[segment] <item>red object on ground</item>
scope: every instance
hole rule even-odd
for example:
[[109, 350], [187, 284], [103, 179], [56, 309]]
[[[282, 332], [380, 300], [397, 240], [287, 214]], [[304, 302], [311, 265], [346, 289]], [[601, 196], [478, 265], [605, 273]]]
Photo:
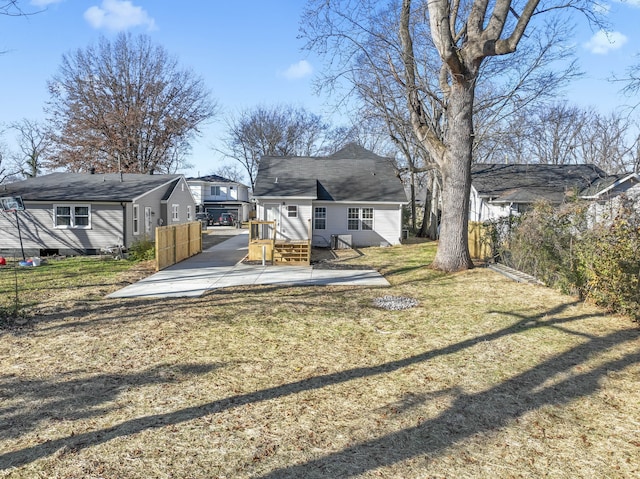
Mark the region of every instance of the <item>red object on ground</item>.
[[4, 257], [0, 256], [0, 265], [6, 265], [6, 259]]

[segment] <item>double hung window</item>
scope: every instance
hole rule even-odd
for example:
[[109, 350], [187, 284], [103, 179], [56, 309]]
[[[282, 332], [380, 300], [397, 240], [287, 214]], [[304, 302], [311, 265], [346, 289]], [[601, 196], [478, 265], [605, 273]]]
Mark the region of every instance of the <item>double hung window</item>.
[[373, 230], [374, 211], [373, 208], [348, 208], [347, 217], [347, 226], [348, 230]]
[[326, 228], [327, 215], [327, 211], [326, 207], [314, 207], [314, 229], [319, 230], [325, 230]]
[[140, 226], [139, 209], [139, 205], [134, 203], [133, 208], [133, 235], [139, 235], [140, 233]]
[[90, 205], [54, 205], [54, 225], [57, 228], [72, 229], [89, 229], [91, 226], [91, 210]]

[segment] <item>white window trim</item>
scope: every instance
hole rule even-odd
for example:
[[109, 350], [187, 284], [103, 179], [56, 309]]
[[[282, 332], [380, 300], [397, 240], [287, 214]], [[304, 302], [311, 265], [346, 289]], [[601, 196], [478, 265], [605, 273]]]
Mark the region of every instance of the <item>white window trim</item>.
[[[360, 224], [361, 230], [366, 231], [373, 231], [374, 229], [374, 208], [372, 207], [362, 207], [364, 208], [360, 208], [360, 219], [361, 217]], [[371, 214], [371, 218], [365, 218], [364, 215], [364, 210], [370, 210]], [[369, 225], [370, 223], [370, 227], [364, 228], [364, 224]]]
[[134, 203], [133, 208], [132, 218], [133, 220], [133, 235], [138, 236], [140, 233], [140, 224], [139, 205]]
[[187, 205], [187, 221], [192, 221], [192, 209], [191, 205]]
[[180, 221], [179, 216], [179, 204], [172, 204], [172, 220], [173, 222], [177, 222]]
[[[327, 228], [327, 208], [323, 206], [321, 207], [314, 207], [314, 211], [313, 228], [320, 231], [322, 230], [326, 230]], [[318, 228], [317, 225], [317, 221], [318, 221], [321, 220], [325, 223], [323, 228]], [[319, 209], [322, 209], [324, 213], [324, 216], [318, 216], [317, 213]]]
[[[347, 207], [347, 231], [374, 231], [375, 225], [374, 226], [375, 211], [373, 207]], [[371, 210], [371, 218], [363, 218], [363, 210]], [[357, 210], [357, 218], [349, 216], [349, 210]], [[351, 228], [349, 224], [350, 220], [351, 222], [357, 221], [357, 228]], [[363, 228], [363, 224], [370, 224], [370, 228]]]
[[298, 216], [298, 206], [296, 205], [287, 205], [286, 209], [288, 218], [297, 218]]
[[[55, 229], [91, 229], [92, 222], [91, 219], [92, 215], [91, 208], [91, 204], [53, 204], [53, 221]], [[79, 226], [75, 224], [75, 208], [79, 208], [77, 207], [88, 208], [88, 225], [81, 225]], [[60, 207], [69, 208], [70, 212], [70, 225], [58, 225], [58, 220], [57, 209]]]
[[[348, 207], [347, 210], [347, 230], [350, 231], [356, 231], [360, 230], [360, 208]], [[356, 210], [357, 212], [357, 216], [355, 217], [350, 217], [350, 211], [352, 210]], [[354, 228], [350, 227], [350, 222], [353, 222], [351, 221], [356, 221], [356, 227]]]

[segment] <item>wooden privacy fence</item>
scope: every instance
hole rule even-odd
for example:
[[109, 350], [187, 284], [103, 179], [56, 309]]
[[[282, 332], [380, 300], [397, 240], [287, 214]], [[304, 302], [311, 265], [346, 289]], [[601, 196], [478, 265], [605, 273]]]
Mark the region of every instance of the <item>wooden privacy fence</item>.
[[159, 271], [167, 267], [177, 263], [202, 251], [202, 225], [200, 221], [160, 227], [156, 227], [156, 237], [155, 241], [156, 257], [156, 271]]
[[471, 257], [485, 260], [491, 256], [491, 248], [486, 236], [485, 231], [486, 227], [480, 222], [469, 222], [468, 227], [469, 231], [468, 236], [468, 244]]

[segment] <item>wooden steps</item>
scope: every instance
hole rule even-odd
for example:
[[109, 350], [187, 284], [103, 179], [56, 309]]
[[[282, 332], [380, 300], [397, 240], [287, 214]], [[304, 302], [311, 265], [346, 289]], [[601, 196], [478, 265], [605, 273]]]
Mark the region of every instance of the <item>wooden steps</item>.
[[274, 249], [273, 260], [275, 264], [300, 264], [309, 265], [310, 263], [311, 249], [310, 242], [305, 241], [303, 242], [292, 242], [276, 243]]

